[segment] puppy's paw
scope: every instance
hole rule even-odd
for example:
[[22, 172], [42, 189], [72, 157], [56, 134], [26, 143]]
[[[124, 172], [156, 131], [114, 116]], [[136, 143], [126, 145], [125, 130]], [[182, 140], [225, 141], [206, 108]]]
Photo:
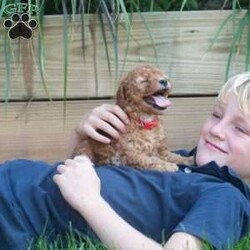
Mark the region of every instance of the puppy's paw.
[[189, 166], [194, 165], [194, 157], [192, 156], [188, 157], [183, 157], [183, 164], [184, 164]]
[[179, 169], [177, 164], [169, 162], [161, 161], [160, 163], [156, 164], [152, 167], [150, 168], [156, 170], [163, 172], [175, 172], [179, 170], [177, 169]]
[[162, 166], [163, 170], [161, 171], [174, 172], [175, 172], [179, 170], [179, 168], [177, 164], [169, 162], [165, 162], [164, 166]]

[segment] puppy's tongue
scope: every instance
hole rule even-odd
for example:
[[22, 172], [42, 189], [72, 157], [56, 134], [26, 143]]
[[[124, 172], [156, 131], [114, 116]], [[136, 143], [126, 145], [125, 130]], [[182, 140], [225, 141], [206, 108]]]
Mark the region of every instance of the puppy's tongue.
[[158, 106], [162, 108], [166, 108], [171, 105], [171, 103], [168, 99], [161, 95], [153, 95], [152, 97], [154, 101], [157, 105]]

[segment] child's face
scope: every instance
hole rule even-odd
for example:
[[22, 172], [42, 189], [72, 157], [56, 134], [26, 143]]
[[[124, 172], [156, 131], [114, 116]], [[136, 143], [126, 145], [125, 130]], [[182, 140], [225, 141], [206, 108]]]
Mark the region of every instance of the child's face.
[[235, 170], [238, 174], [244, 178], [250, 178], [250, 115], [244, 114], [241, 110], [235, 95], [231, 93], [223, 102], [219, 101], [216, 104], [210, 116], [201, 130], [200, 136], [197, 147], [197, 164], [202, 165], [214, 160], [220, 166], [226, 165]]

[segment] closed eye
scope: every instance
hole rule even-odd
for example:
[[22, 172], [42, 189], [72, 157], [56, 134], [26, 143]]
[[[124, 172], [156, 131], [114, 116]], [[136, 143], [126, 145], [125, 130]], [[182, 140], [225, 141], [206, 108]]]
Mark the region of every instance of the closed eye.
[[148, 82], [148, 80], [144, 80], [140, 81], [140, 84], [144, 84]]
[[212, 114], [212, 118], [213, 117], [217, 119], [221, 119], [222, 116], [220, 116], [222, 115], [216, 112], [213, 112]]
[[248, 135], [250, 135], [249, 131], [242, 127], [238, 126], [236, 126], [236, 130], [240, 132], [241, 133]]

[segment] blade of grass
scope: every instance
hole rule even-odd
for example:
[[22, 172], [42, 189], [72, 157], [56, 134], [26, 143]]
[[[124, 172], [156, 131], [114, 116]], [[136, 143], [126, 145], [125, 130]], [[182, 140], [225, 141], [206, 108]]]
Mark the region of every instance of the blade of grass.
[[91, 5], [92, 1], [90, 0], [88, 2], [87, 13], [90, 13]]
[[76, 0], [71, 0], [71, 6], [73, 18], [76, 14], [77, 10], [77, 4]]
[[145, 27], [150, 39], [152, 44], [153, 50], [155, 56], [156, 62], [154, 63], [158, 64], [158, 55], [154, 40], [153, 36], [152, 35], [151, 31], [148, 25], [148, 23], [145, 19], [143, 15], [139, 10], [137, 7], [136, 2], [135, 4], [134, 0], [130, 0], [133, 6], [137, 11], [140, 16], [141, 20], [142, 19], [144, 26]]
[[[10, 79], [10, 45], [7, 41], [8, 37], [7, 36], [7, 32], [5, 32], [5, 35], [3, 40], [4, 46], [3, 51], [4, 49], [4, 53], [6, 72], [5, 76], [4, 89], [4, 94], [5, 110], [5, 114], [7, 111], [7, 106], [9, 98]], [[3, 11], [6, 5], [6, 0], [3, 0], [1, 4], [0, 13], [0, 21], [1, 21], [4, 15], [4, 13]], [[0, 46], [1, 49], [3, 47], [1, 46]]]
[[94, 17], [93, 19], [90, 23], [89, 28], [91, 36], [91, 37], [93, 44], [93, 63], [94, 71], [95, 87], [95, 95], [98, 96], [98, 73], [96, 53], [97, 49], [96, 40], [96, 34], [95, 36], [96, 32], [95, 33], [96, 25], [96, 20]]
[[[237, 5], [240, 10], [241, 8], [240, 1], [238, 0], [234, 1], [236, 0], [233, 0], [233, 2], [232, 7], [233, 5], [232, 9], [237, 8]], [[228, 0], [224, 0], [223, 4], [222, 5], [221, 9], [225, 9], [226, 6], [228, 2]]]
[[[129, 5], [128, 7], [129, 9], [127, 10], [128, 14], [129, 26], [129, 33], [125, 33], [127, 34], [126, 37], [126, 43], [125, 56], [123, 60], [122, 59], [123, 64], [121, 70], [122, 73], [123, 71], [123, 67], [124, 69], [127, 60], [129, 45], [131, 39], [133, 39], [133, 36], [131, 31], [132, 31], [133, 14], [133, 5]], [[154, 3], [150, 3], [153, 4], [154, 6]], [[123, 28], [125, 27], [123, 26], [122, 26]], [[126, 25], [125, 28], [126, 30]], [[154, 2], [153, 0], [152, 2]]]
[[[129, 35], [130, 36], [126, 35], [126, 45], [124, 58], [122, 60], [122, 64], [120, 70], [120, 74], [119, 78], [121, 78], [126, 64], [128, 55], [129, 49], [130, 40], [133, 39], [132, 32], [130, 31]], [[134, 6], [130, 5], [128, 6], [129, 10], [127, 10], [128, 14], [128, 16], [130, 24], [132, 24], [133, 18], [133, 7]], [[125, 29], [126, 29], [126, 25], [124, 28], [123, 24], [121, 27]], [[136, 43], [136, 40], [135, 41]]]
[[197, 9], [199, 8], [198, 1], [194, 0], [190, 0], [191, 8], [192, 9], [198, 10]]
[[210, 50], [211, 50], [215, 43], [218, 39], [219, 36], [224, 29], [227, 24], [233, 17], [233, 13], [231, 13], [227, 18], [223, 20], [222, 24], [221, 24], [213, 37], [213, 38], [210, 43], [210, 44], [205, 53], [206, 53]]
[[233, 39], [231, 44], [229, 53], [228, 58], [225, 75], [225, 79], [226, 81], [229, 77], [232, 61], [233, 57], [238, 50], [239, 48], [239, 46], [242, 36], [245, 26], [246, 22], [246, 13], [245, 16], [242, 18], [237, 26], [237, 29], [235, 29], [235, 33], [233, 35]]
[[124, 57], [122, 61], [122, 65], [120, 70], [121, 74], [119, 78], [122, 76], [122, 72], [124, 71], [125, 63], [126, 65], [129, 49], [130, 39], [131, 41], [130, 37], [127, 37], [126, 40], [126, 44], [125, 53]]
[[[101, 13], [104, 13], [105, 16], [108, 22], [108, 23], [110, 30], [112, 41], [113, 48], [115, 60], [115, 81], [117, 81], [118, 71], [118, 45], [117, 32], [117, 28], [116, 24], [115, 19], [110, 13], [108, 9], [107, 5], [105, 1], [101, 0], [100, 5]], [[105, 44], [106, 55], [108, 63], [109, 71], [111, 73], [110, 57], [109, 56], [107, 45], [107, 41], [104, 40]], [[103, 38], [106, 39], [104, 25], [102, 17], [100, 19], [102, 23], [101, 24], [102, 26]]]
[[3, 11], [6, 5], [7, 1], [8, 0], [2, 0], [2, 3], [0, 9], [0, 21], [1, 21], [4, 15], [4, 12]]
[[36, 5], [40, 7], [39, 12], [36, 13], [37, 20], [38, 34], [38, 50], [39, 70], [42, 83], [46, 94], [49, 100], [52, 101], [52, 99], [49, 93], [45, 77], [45, 47], [44, 36], [43, 31], [44, 31], [43, 27], [43, 23], [44, 11], [45, 0], [42, 0], [40, 4], [40, 0], [36, 0]]
[[5, 33], [4, 46], [5, 57], [6, 73], [6, 77], [4, 89], [4, 97], [5, 107], [5, 111], [7, 111], [7, 109], [9, 97], [10, 82], [11, 76], [11, 69], [10, 65], [11, 63], [11, 59], [10, 55], [11, 55], [10, 49], [10, 45], [8, 35], [7, 37], [7, 32]]
[[84, 21], [85, 14], [84, 16], [85, 12], [85, 4], [84, 0], [80, 0], [79, 10], [80, 16], [81, 33], [81, 38], [82, 48], [83, 62], [85, 62], [85, 19]]
[[214, 36], [208, 48], [205, 53], [206, 54], [213, 47], [219, 36], [224, 29], [226, 25], [227, 25], [229, 21], [232, 21], [233, 29], [233, 38], [230, 47], [228, 55], [228, 58], [225, 73], [225, 80], [227, 80], [229, 76], [232, 62], [234, 55], [237, 53], [242, 36], [244, 28], [246, 24], [246, 13], [245, 15], [239, 22], [239, 24], [236, 23], [239, 21], [236, 21], [237, 17], [240, 12], [236, 7], [238, 1], [234, 1], [233, 6], [232, 13], [225, 19], [219, 27]]
[[66, 117], [66, 109], [67, 95], [67, 91], [68, 73], [68, 15], [67, 8], [65, 0], [62, 1], [63, 11], [63, 21], [64, 25], [63, 34], [63, 44], [64, 52], [63, 50], [64, 60], [63, 58], [64, 66], [64, 92], [63, 96], [64, 104], [64, 121]]
[[[127, 10], [123, 0], [120, 0], [121, 9], [123, 14], [123, 17], [125, 25], [126, 36], [127, 42], [127, 46], [128, 46], [131, 36], [131, 27], [132, 13], [130, 16]], [[128, 53], [125, 53], [125, 57], [126, 55]], [[126, 61], [125, 59], [124, 63], [124, 65]], [[128, 50], [128, 47], [127, 48]]]
[[247, 24], [246, 22], [247, 28], [247, 36], [246, 49], [245, 64], [245, 71], [249, 71], [250, 67], [250, 10], [248, 10], [247, 13], [247, 20], [246, 18]]
[[183, 0], [181, 6], [180, 10], [181, 12], [183, 11], [186, 6], [188, 10], [189, 9], [193, 10], [198, 9], [198, 2], [195, 0]]
[[34, 67], [33, 69], [34, 61], [34, 55], [32, 52], [32, 40], [28, 40], [30, 41], [21, 41], [22, 51], [22, 63], [21, 63], [23, 67], [23, 78], [26, 91], [27, 97], [29, 101], [32, 99], [33, 95], [33, 83]]
[[232, 10], [235, 11], [236, 9], [237, 1], [236, 0], [232, 0]]
[[98, 14], [100, 21], [101, 26], [102, 38], [103, 36], [105, 50], [106, 60], [109, 72], [109, 75], [111, 75], [111, 62], [108, 49], [108, 45], [105, 29], [105, 25], [102, 14], [100, 12], [99, 15]]
[[[7, 32], [5, 32], [4, 41], [4, 54], [6, 70], [4, 86], [4, 96], [5, 110], [5, 114], [7, 111], [9, 97], [10, 79], [10, 45], [8, 41], [7, 41], [8, 39]], [[4, 13], [3, 11], [6, 5], [7, 1], [5, 0], [3, 0], [1, 4], [0, 11], [0, 21], [1, 21], [4, 15]]]
[[130, 37], [131, 31], [131, 25], [129, 15], [126, 8], [125, 4], [123, 0], [118, 0], [121, 7], [121, 8], [123, 15], [124, 23], [125, 21], [126, 33], [127, 37]]
[[187, 3], [187, 0], [183, 0], [181, 6], [180, 11], [183, 11], [184, 8]]
[[154, 10], [154, 6], [155, 2], [156, 1], [152, 0], [150, 2], [150, 11], [153, 11]]

